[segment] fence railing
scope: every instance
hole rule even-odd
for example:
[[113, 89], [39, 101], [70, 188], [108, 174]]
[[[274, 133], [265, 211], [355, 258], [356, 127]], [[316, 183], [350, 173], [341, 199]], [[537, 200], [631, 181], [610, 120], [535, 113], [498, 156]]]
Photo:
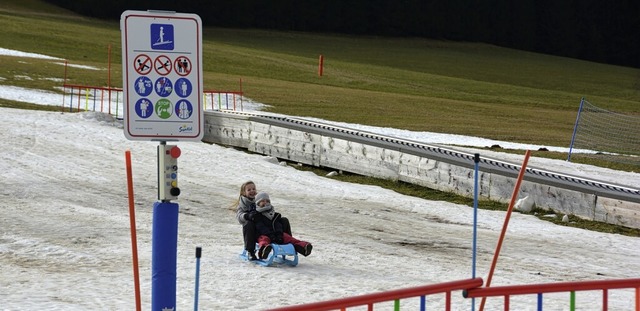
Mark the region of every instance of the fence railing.
[[[121, 88], [89, 86], [65, 84], [63, 86], [64, 91], [63, 98], [62, 109], [70, 112], [74, 110], [94, 111], [112, 114], [117, 118], [123, 118], [124, 112], [124, 104], [123, 91]], [[224, 109], [238, 111], [243, 111], [243, 95], [241, 91], [227, 91], [205, 90], [203, 93], [203, 109], [220, 110]]]
[[483, 283], [483, 278], [474, 278], [449, 282], [389, 291], [326, 301], [269, 309], [269, 311], [317, 311], [340, 310], [344, 311], [351, 307], [367, 306], [369, 311], [373, 310], [374, 304], [378, 303], [394, 301], [394, 310], [400, 310], [400, 299], [420, 297], [420, 311], [426, 310], [426, 296], [440, 294], [445, 294], [445, 310], [451, 310], [451, 292], [461, 290], [464, 298], [504, 297], [504, 310], [509, 311], [510, 297], [518, 295], [537, 295], [537, 310], [543, 310], [543, 295], [547, 293], [568, 292], [570, 311], [576, 311], [576, 292], [587, 291], [602, 291], [602, 310], [608, 310], [608, 298], [609, 290], [616, 289], [635, 289], [635, 300], [629, 302], [629, 307], [635, 303], [635, 310], [640, 311], [640, 278], [630, 279], [583, 281], [540, 284], [519, 285], [488, 287], [481, 287]]
[[[520, 295], [537, 295], [537, 310], [543, 310], [543, 294], [548, 293], [569, 292], [569, 305], [571, 311], [576, 310], [576, 292], [585, 291], [602, 291], [602, 311], [608, 310], [608, 291], [612, 289], [635, 289], [635, 311], [640, 311], [640, 277], [633, 279], [603, 280], [587, 281], [565, 282], [541, 284], [518, 285], [477, 288], [470, 289], [463, 291], [463, 297], [470, 298], [504, 297], [504, 310], [509, 311], [509, 303], [511, 296]], [[629, 306], [634, 303], [630, 301]]]
[[122, 88], [117, 88], [116, 88], [63, 84], [64, 91], [62, 109], [70, 111], [76, 110], [95, 111], [107, 113], [113, 115], [117, 118], [122, 118], [124, 110]]
[[272, 309], [269, 311], [317, 311], [340, 310], [346, 310], [346, 308], [360, 306], [368, 306], [368, 310], [373, 310], [374, 304], [383, 302], [394, 301], [395, 310], [399, 310], [400, 299], [416, 297], [420, 297], [420, 310], [425, 310], [426, 306], [426, 301], [425, 297], [429, 295], [445, 294], [445, 303], [447, 311], [451, 310], [451, 292], [461, 290], [479, 287], [483, 284], [482, 278], [474, 278], [472, 279], [460, 280], [449, 282], [403, 289], [357, 296], [334, 300], [306, 304]]
[[243, 105], [243, 95], [242, 91], [230, 91], [204, 90], [203, 93], [203, 101], [204, 99], [203, 109], [219, 110], [228, 109], [226, 110], [242, 111], [244, 110]]

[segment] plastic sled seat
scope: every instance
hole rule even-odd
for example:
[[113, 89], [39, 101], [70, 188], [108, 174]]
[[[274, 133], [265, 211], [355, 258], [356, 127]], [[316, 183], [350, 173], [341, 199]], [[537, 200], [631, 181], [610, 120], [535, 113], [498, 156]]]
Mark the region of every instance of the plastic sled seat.
[[[298, 262], [298, 255], [294, 248], [293, 244], [275, 244], [271, 243], [272, 251], [269, 256], [265, 259], [261, 259], [250, 261], [263, 266], [271, 266], [275, 264], [282, 264], [290, 266], [297, 266]], [[245, 249], [240, 256], [243, 260], [249, 261], [248, 253]], [[256, 249], [259, 249], [259, 247], [256, 243]]]

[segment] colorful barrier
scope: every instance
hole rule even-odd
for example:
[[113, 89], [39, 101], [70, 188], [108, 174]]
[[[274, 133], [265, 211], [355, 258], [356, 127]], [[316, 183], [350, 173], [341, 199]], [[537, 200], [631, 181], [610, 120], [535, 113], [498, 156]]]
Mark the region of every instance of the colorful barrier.
[[243, 96], [242, 91], [220, 91], [212, 90], [208, 91], [206, 89], [203, 93], [203, 106], [205, 110], [209, 109], [212, 110], [222, 110], [222, 109], [238, 111], [243, 111]]
[[[113, 115], [117, 118], [122, 119], [124, 114], [123, 90], [120, 88], [116, 88], [63, 84], [64, 93], [63, 96], [62, 110], [71, 112], [76, 111], [91, 111], [107, 113]], [[218, 110], [226, 110], [243, 111], [243, 96], [241, 91], [227, 91], [205, 90], [203, 93], [203, 109]]]
[[74, 108], [78, 111], [82, 110], [87, 111], [94, 111], [112, 114], [117, 118], [122, 118], [124, 106], [122, 102], [122, 88], [117, 88], [101, 87], [64, 84], [63, 87], [64, 91], [62, 107], [63, 111], [68, 109], [69, 112], [72, 112]]
[[[587, 291], [602, 291], [602, 310], [608, 310], [608, 298], [609, 290], [616, 289], [635, 289], [635, 300], [629, 302], [629, 306], [636, 305], [634, 310], [640, 311], [640, 278], [635, 279], [602, 280], [520, 285], [489, 287], [480, 287], [484, 284], [482, 278], [469, 279], [410, 288], [377, 293], [339, 299], [271, 309], [268, 311], [317, 311], [340, 310], [344, 311], [351, 307], [367, 306], [369, 311], [373, 310], [374, 304], [384, 302], [394, 301], [394, 310], [400, 310], [400, 299], [420, 297], [420, 311], [426, 310], [426, 296], [441, 294], [446, 294], [445, 310], [451, 310], [451, 292], [461, 290], [464, 298], [504, 297], [504, 311], [510, 310], [509, 301], [512, 296], [521, 295], [537, 295], [538, 299], [537, 311], [543, 310], [543, 295], [547, 293], [568, 292], [568, 304], [571, 311], [575, 311], [577, 307], [576, 292]], [[589, 304], [590, 308], [596, 307]]]
[[450, 282], [409, 288], [358, 296], [328, 301], [271, 309], [268, 311], [317, 311], [340, 310], [345, 310], [350, 307], [367, 306], [369, 311], [373, 310], [374, 304], [383, 302], [394, 301], [394, 310], [400, 310], [400, 299], [416, 297], [420, 297], [420, 310], [426, 310], [426, 296], [433, 295], [444, 294], [446, 301], [446, 311], [451, 310], [451, 292], [456, 291], [479, 287], [483, 284], [482, 278], [475, 278], [473, 279], [459, 280]]
[[[463, 292], [463, 297], [470, 298], [504, 297], [504, 310], [508, 311], [510, 298], [516, 295], [537, 295], [537, 310], [543, 310], [543, 294], [548, 293], [569, 292], [569, 306], [571, 311], [576, 311], [576, 292], [585, 291], [602, 291], [602, 310], [608, 310], [608, 292], [612, 289], [635, 289], [635, 310], [640, 311], [640, 278], [634, 279], [604, 280], [569, 282], [563, 282], [543, 284], [534, 284], [490, 287], [469, 289]], [[630, 301], [628, 306], [632, 306], [634, 302]]]

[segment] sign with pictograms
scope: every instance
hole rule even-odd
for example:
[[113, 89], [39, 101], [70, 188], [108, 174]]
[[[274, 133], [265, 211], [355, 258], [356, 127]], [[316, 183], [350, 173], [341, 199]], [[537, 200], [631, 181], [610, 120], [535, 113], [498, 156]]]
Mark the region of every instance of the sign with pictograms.
[[149, 56], [144, 54], [140, 54], [135, 57], [134, 64], [134, 68], [137, 73], [143, 76], [144, 76], [150, 73], [152, 69], [151, 65], [151, 60]]
[[131, 140], [176, 141], [200, 141], [203, 135], [202, 64], [202, 22], [198, 15], [172, 12], [136, 11], [125, 11], [121, 17], [121, 23], [124, 106], [124, 135]]
[[191, 71], [192, 67], [189, 58], [185, 57], [178, 57], [175, 62], [176, 73], [181, 76], [188, 76]]
[[171, 73], [172, 65], [170, 58], [164, 55], [159, 55], [155, 60], [155, 65], [154, 65], [156, 72], [160, 75], [165, 76]]

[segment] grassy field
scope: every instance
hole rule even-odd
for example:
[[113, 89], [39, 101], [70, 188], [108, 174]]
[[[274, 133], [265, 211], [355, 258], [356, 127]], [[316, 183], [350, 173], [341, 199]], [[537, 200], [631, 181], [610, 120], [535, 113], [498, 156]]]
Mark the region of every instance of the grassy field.
[[[417, 130], [479, 136], [500, 140], [568, 147], [580, 99], [584, 97], [602, 108], [619, 112], [640, 115], [640, 70], [507, 49], [484, 44], [447, 42], [422, 39], [395, 39], [209, 28], [204, 25], [203, 52], [205, 89], [238, 90], [241, 78], [245, 95], [256, 101], [271, 105], [270, 111], [286, 114], [315, 117], [339, 121]], [[71, 63], [99, 67], [102, 71], [71, 69], [67, 73], [70, 83], [105, 86], [122, 86], [120, 33], [118, 21], [100, 21], [76, 16], [34, 0], [23, 1], [5, 0], [0, 9], [0, 39], [4, 48], [44, 54], [66, 59]], [[12, 57], [0, 57], [0, 72], [5, 80], [1, 83], [52, 90], [59, 82], [14, 78], [21, 75], [63, 78], [63, 67], [44, 60], [33, 60], [18, 63]], [[321, 53], [325, 59], [324, 76], [318, 77], [318, 58]], [[110, 77], [107, 71], [109, 57], [112, 63]]]
[[[320, 34], [210, 28], [204, 25], [203, 44], [204, 86], [206, 90], [239, 90], [240, 78], [245, 97], [270, 105], [269, 111], [292, 115], [314, 117], [337, 121], [414, 130], [477, 136], [499, 140], [553, 146], [568, 146], [581, 97], [604, 109], [640, 116], [640, 70], [514, 50], [478, 43], [449, 42], [414, 38], [399, 39]], [[121, 44], [119, 21], [104, 21], [86, 18], [36, 0], [4, 0], [0, 6], [0, 48], [43, 54], [63, 59], [72, 64], [97, 67], [100, 71], [70, 67], [65, 73], [64, 61], [0, 56], [0, 84], [57, 91], [66, 75], [68, 84], [122, 87]], [[339, 176], [346, 181], [378, 184], [406, 194], [422, 196], [426, 193], [433, 199], [444, 195], [446, 200], [470, 203], [464, 197], [450, 198], [448, 194], [434, 194], [407, 184], [390, 184], [358, 176]], [[572, 161], [637, 172], [637, 167], [573, 156]], [[640, 231], [593, 223], [596, 230], [640, 236]], [[39, 106], [0, 99], [0, 106], [35, 109]], [[532, 156], [566, 159], [567, 154], [537, 151]], [[318, 55], [324, 55], [324, 76], [318, 76]], [[506, 209], [505, 205], [483, 202], [481, 208]]]

